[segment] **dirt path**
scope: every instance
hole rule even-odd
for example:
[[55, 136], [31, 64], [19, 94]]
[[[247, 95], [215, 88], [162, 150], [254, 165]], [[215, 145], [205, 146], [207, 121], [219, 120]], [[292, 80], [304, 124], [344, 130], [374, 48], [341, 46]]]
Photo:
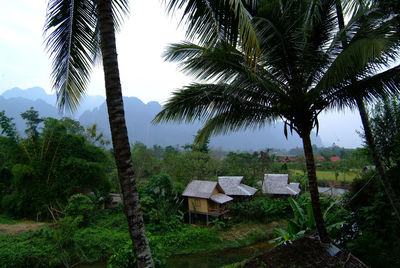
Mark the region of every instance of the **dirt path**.
[[24, 221], [20, 223], [10, 224], [0, 224], [0, 234], [14, 235], [18, 235], [24, 233], [24, 232], [33, 231], [40, 229], [41, 227], [45, 225], [45, 223], [41, 222], [28, 221]]

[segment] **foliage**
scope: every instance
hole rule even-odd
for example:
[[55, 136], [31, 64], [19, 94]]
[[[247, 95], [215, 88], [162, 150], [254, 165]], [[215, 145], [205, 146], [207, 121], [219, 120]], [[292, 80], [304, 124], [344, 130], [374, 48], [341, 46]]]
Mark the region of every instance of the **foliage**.
[[83, 223], [87, 223], [92, 214], [94, 209], [94, 205], [92, 201], [88, 196], [81, 194], [76, 194], [71, 196], [68, 200], [68, 204], [65, 208], [65, 215], [74, 218], [81, 217], [83, 222]]
[[21, 116], [25, 121], [26, 119], [26, 125], [27, 127], [25, 131], [26, 134], [34, 139], [36, 139], [38, 135], [38, 131], [37, 129], [39, 124], [43, 122], [43, 119], [39, 117], [39, 113], [32, 107], [30, 109], [22, 113], [21, 112]]
[[[117, 252], [116, 252], [109, 258], [107, 268], [125, 268], [136, 267], [136, 259], [132, 250], [132, 241], [127, 241], [123, 247], [119, 248]], [[156, 242], [158, 242], [150, 233], [146, 233], [148, 238], [153, 260], [156, 267], [165, 267], [166, 260], [166, 256], [164, 251], [161, 245]]]
[[248, 202], [240, 202], [229, 205], [229, 209], [233, 214], [237, 216], [242, 220], [256, 220], [262, 222], [268, 221], [269, 222], [277, 220], [282, 218], [286, 218], [290, 215], [289, 206], [286, 198], [272, 199], [265, 197], [256, 197], [255, 199]]
[[31, 117], [28, 130], [37, 138], [30, 137], [16, 141], [5, 138], [0, 138], [0, 159], [3, 153], [13, 153], [19, 152], [16, 157], [14, 153], [0, 169], [0, 175], [3, 179], [1, 187], [1, 203], [2, 210], [21, 217], [32, 217], [38, 215], [46, 216], [48, 212], [47, 207], [50, 206], [61, 210], [71, 195], [78, 192], [83, 192], [88, 189], [97, 193], [101, 196], [106, 196], [109, 190], [110, 184], [106, 174], [110, 171], [110, 158], [102, 149], [88, 143], [82, 133], [82, 128], [79, 123], [70, 119], [59, 119], [47, 118], [43, 120], [44, 127], [40, 133], [34, 134], [37, 129], [37, 112], [31, 109], [27, 116]]
[[[347, 197], [346, 206], [352, 213], [346, 218], [346, 223], [340, 231], [337, 240], [344, 246], [368, 265], [372, 267], [396, 267], [400, 265], [400, 260], [398, 250], [400, 243], [400, 225], [395, 216], [393, 210], [380, 182], [374, 170], [364, 174], [353, 182], [351, 191]], [[400, 185], [397, 179], [400, 173], [399, 168], [393, 168], [388, 171], [388, 176], [391, 180], [394, 190], [400, 193]]]
[[15, 128], [15, 123], [13, 122], [13, 118], [10, 118], [5, 115], [5, 111], [0, 111], [0, 126], [1, 130], [0, 134], [2, 135], [4, 134], [8, 137], [15, 139], [16, 139], [17, 135], [16, 126]]
[[[311, 200], [309, 198], [304, 210], [297, 201], [290, 197], [289, 196], [288, 201], [293, 212], [294, 217], [293, 220], [288, 220], [286, 230], [280, 229], [275, 229], [274, 232], [279, 236], [271, 241], [279, 245], [287, 242], [295, 240], [305, 235], [314, 231], [316, 226], [313, 211], [311, 204]], [[340, 217], [337, 213], [337, 211], [332, 211], [337, 204], [337, 202], [332, 202], [326, 209], [323, 214], [324, 220], [327, 225], [327, 231], [331, 233], [332, 232], [338, 230], [345, 222], [338, 217]]]
[[141, 195], [141, 204], [145, 222], [148, 223], [147, 230], [154, 231], [173, 231], [179, 230], [183, 223], [183, 213], [181, 212], [183, 200], [180, 194], [175, 192], [170, 175], [164, 174], [159, 174], [150, 178], [145, 187], [140, 191]]
[[372, 116], [370, 119], [371, 127], [374, 138], [380, 154], [388, 168], [393, 164], [400, 165], [400, 103], [398, 98], [387, 98], [382, 101], [378, 102], [374, 107], [372, 111]]
[[139, 142], [135, 142], [135, 143], [132, 147], [132, 161], [135, 172], [135, 176], [139, 178], [147, 178], [152, 176], [160, 172], [160, 160], [156, 156], [153, 150], [147, 148], [145, 144]]
[[162, 163], [162, 168], [163, 172], [167, 173], [177, 181], [186, 184], [190, 181], [196, 179], [204, 180], [212, 178], [216, 173], [216, 165], [215, 161], [210, 154], [198, 151], [186, 151], [182, 153], [175, 150], [170, 152], [166, 150]]
[[185, 225], [177, 232], [170, 232], [156, 236], [155, 238], [160, 245], [169, 253], [173, 253], [178, 254], [194, 252], [208, 247], [211, 244], [217, 244], [221, 242], [220, 238], [216, 237], [216, 231], [212, 229], [202, 227]]

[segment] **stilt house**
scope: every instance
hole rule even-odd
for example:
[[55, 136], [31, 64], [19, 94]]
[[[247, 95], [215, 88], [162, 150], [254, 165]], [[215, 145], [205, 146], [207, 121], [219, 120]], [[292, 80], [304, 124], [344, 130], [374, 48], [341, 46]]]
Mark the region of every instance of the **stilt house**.
[[206, 215], [208, 223], [208, 216], [217, 217], [226, 213], [226, 204], [234, 199], [228, 196], [227, 196], [217, 182], [208, 181], [192, 180], [187, 186], [182, 195], [188, 197], [189, 219], [189, 223], [191, 220], [191, 213], [201, 214]]

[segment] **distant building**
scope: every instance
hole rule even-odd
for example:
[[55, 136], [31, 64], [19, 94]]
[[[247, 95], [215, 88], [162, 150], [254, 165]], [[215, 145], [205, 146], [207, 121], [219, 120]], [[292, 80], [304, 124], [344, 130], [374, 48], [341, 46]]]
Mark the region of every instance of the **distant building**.
[[315, 156], [315, 160], [318, 162], [324, 162], [327, 160], [321, 155], [317, 155], [319, 156]]
[[278, 156], [276, 160], [275, 158], [275, 162], [287, 163], [288, 162], [294, 162], [298, 159], [297, 158], [296, 156]]
[[182, 195], [188, 198], [189, 218], [189, 224], [191, 221], [191, 213], [201, 214], [206, 215], [207, 221], [209, 216], [217, 217], [227, 213], [226, 204], [234, 199], [226, 195], [222, 189], [217, 182], [208, 181], [192, 180], [187, 186]]
[[301, 192], [299, 183], [289, 183], [289, 181], [288, 174], [265, 174], [264, 176], [264, 180], [262, 186], [262, 191], [264, 194], [275, 195], [297, 195]]
[[332, 162], [340, 162], [341, 161], [340, 157], [336, 156], [333, 156], [329, 158], [329, 161]]
[[109, 201], [105, 202], [105, 206], [103, 206], [107, 209], [108, 208], [112, 208], [117, 207], [121, 202], [122, 204], [122, 199], [120, 194], [116, 193], [110, 193], [109, 196], [110, 197]]
[[234, 201], [242, 201], [247, 200], [252, 197], [254, 196], [254, 195], [257, 191], [257, 189], [241, 183], [243, 176], [221, 176], [219, 177], [218, 178], [218, 183], [222, 189], [225, 193], [227, 195], [234, 198]]

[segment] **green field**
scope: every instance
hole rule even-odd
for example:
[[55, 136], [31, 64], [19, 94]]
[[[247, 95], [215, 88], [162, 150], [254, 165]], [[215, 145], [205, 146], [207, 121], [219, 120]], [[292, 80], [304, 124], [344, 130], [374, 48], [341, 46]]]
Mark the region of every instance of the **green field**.
[[[355, 177], [356, 177], [360, 174], [360, 170], [350, 170], [352, 171], [347, 171], [344, 173], [343, 171], [339, 171], [337, 180], [340, 181], [344, 181], [348, 182], [353, 181]], [[335, 180], [335, 172], [332, 170], [322, 171], [316, 170], [317, 175], [317, 179], [320, 180]], [[297, 170], [290, 170], [290, 173], [294, 175], [302, 175], [305, 173], [301, 170], [295, 169]]]

